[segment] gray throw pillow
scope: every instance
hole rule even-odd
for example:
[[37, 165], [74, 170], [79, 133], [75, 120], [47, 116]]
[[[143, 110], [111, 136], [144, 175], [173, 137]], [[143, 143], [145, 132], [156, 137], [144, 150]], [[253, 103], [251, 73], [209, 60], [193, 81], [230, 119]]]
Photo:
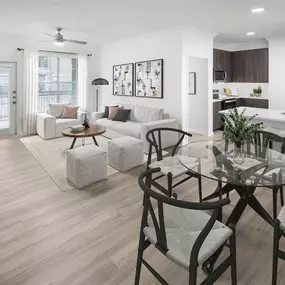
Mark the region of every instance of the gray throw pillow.
[[131, 111], [132, 110], [126, 109], [119, 109], [112, 120], [114, 121], [118, 121], [127, 122], [125, 121], [129, 120], [130, 115]]

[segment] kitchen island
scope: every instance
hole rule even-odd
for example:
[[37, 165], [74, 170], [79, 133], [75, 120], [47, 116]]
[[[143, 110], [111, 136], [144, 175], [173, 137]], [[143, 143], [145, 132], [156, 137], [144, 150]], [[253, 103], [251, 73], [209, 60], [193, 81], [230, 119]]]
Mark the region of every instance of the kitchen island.
[[[271, 127], [281, 130], [285, 130], [285, 110], [264, 109], [259, 108], [243, 107], [238, 107], [237, 109], [240, 114], [244, 109], [246, 109], [244, 115], [247, 118], [249, 118], [256, 114], [256, 118], [252, 119], [254, 123], [260, 122], [264, 122], [263, 123], [264, 128]], [[219, 114], [223, 114], [227, 115], [229, 114], [229, 110], [224, 110], [219, 112]]]

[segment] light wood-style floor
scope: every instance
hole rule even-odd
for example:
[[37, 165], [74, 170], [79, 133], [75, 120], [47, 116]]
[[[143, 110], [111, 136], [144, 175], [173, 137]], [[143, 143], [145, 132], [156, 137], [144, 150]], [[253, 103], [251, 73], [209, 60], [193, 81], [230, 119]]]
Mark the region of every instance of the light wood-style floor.
[[[108, 285], [133, 284], [142, 204], [142, 193], [137, 184], [137, 176], [144, 168], [138, 168], [124, 174], [115, 174], [104, 181], [80, 191], [61, 192], [43, 169], [20, 141], [14, 138], [2, 138], [0, 142], [0, 254], [0, 285]], [[271, 284], [272, 228], [268, 225], [251, 210], [247, 209], [237, 227], [238, 280], [240, 285], [264, 285]], [[187, 284], [188, 273], [172, 263], [154, 249], [149, 247], [145, 256], [171, 284], [178, 285]], [[181, 197], [193, 200], [197, 198], [196, 181], [189, 181], [176, 190]], [[256, 194], [271, 214], [272, 208], [272, 192], [268, 189], [259, 189]], [[142, 270], [141, 285], [159, 284], [146, 269]], [[279, 284], [285, 284], [285, 263], [280, 260], [279, 273]], [[216, 284], [221, 285], [229, 285], [231, 280], [227, 271]], [[215, 184], [204, 179], [204, 191], [208, 193], [214, 189]], [[238, 195], [231, 194], [232, 203], [225, 211], [225, 216], [230, 212]], [[198, 277], [202, 280], [205, 275], [201, 270]]]

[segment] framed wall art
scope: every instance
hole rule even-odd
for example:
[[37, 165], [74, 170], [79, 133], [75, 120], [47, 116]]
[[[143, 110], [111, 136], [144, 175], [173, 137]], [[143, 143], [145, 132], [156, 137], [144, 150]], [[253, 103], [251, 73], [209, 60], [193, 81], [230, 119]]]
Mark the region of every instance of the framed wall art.
[[188, 77], [188, 94], [191, 95], [195, 95], [196, 93], [196, 72], [189, 72]]
[[133, 74], [134, 72], [133, 63], [128, 63], [130, 64], [125, 64], [117, 65], [113, 66], [113, 95], [122, 96], [133, 96], [134, 85], [133, 82]]
[[135, 62], [135, 96], [138, 97], [152, 98], [156, 98], [163, 99], [163, 59], [156, 60], [152, 60], [141, 62]]

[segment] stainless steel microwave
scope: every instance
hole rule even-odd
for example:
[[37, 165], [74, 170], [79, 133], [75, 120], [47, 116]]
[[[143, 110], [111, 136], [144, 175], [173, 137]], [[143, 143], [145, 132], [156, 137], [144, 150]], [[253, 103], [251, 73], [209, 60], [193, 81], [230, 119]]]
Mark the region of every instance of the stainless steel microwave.
[[226, 82], [228, 77], [227, 72], [224, 70], [214, 70], [214, 82]]

